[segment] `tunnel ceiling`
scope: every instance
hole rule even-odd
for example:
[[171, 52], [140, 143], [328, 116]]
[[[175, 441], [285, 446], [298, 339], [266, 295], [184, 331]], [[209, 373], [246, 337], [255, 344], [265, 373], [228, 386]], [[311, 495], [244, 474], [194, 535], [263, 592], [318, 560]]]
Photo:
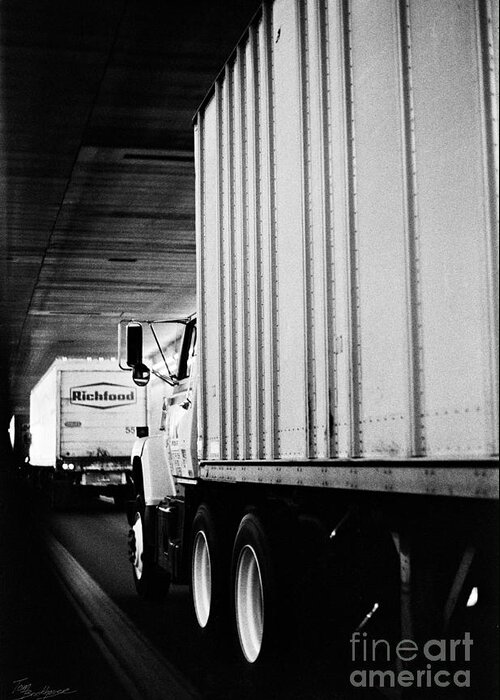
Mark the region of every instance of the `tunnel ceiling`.
[[223, 0], [207, 2], [152, 2], [148, 0], [0, 0], [0, 84], [1, 318], [2, 366], [10, 378], [12, 406], [16, 412], [27, 413], [30, 389], [56, 356], [116, 356], [116, 328], [120, 317], [164, 317], [189, 314], [195, 307], [194, 175], [192, 117], [220, 68], [259, 4], [254, 0]]

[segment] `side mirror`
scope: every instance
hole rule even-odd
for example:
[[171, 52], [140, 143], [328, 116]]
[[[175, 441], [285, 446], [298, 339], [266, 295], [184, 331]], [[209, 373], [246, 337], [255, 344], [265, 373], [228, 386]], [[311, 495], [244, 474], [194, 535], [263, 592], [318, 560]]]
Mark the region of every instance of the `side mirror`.
[[142, 363], [143, 335], [142, 325], [137, 322], [130, 322], [126, 328], [126, 362], [129, 367], [134, 367]]
[[150, 379], [150, 371], [148, 367], [144, 364], [140, 362], [133, 367], [132, 378], [135, 384], [139, 386], [143, 386], [147, 385]]
[[132, 367], [132, 378], [135, 384], [139, 386], [145, 386], [149, 382], [150, 376], [150, 369], [142, 362], [143, 346], [143, 332], [142, 325], [137, 322], [130, 322], [126, 328], [126, 338], [127, 342], [126, 353], [126, 362], [129, 367]]

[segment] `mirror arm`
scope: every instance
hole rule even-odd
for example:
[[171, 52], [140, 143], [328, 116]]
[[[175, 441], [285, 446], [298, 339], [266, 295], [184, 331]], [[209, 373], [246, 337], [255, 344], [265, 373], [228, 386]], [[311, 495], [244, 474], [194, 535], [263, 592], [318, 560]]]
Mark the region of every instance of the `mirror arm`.
[[180, 383], [175, 379], [174, 379], [172, 375], [169, 379], [156, 370], [152, 368], [150, 372], [166, 383], [171, 386], [176, 386]]
[[[174, 376], [170, 370], [165, 356], [162, 348], [160, 344], [156, 333], [154, 327], [153, 322], [148, 322], [157, 346], [162, 358], [168, 373], [170, 380], [170, 382], [165, 379], [168, 383], [172, 382], [171, 385], [174, 386], [176, 384]], [[160, 378], [163, 378], [155, 372], [154, 372], [156, 376], [160, 376]]]

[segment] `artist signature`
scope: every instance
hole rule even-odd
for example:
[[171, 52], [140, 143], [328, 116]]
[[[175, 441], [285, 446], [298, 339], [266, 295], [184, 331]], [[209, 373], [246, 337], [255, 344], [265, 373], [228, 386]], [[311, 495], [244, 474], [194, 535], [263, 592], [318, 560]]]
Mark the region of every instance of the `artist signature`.
[[35, 690], [28, 678], [23, 678], [14, 681], [13, 684], [12, 696], [14, 696], [14, 700], [24, 700], [28, 698], [40, 698], [42, 699], [49, 698], [76, 693], [77, 691], [68, 688], [60, 689], [53, 689], [46, 685], [39, 690]]

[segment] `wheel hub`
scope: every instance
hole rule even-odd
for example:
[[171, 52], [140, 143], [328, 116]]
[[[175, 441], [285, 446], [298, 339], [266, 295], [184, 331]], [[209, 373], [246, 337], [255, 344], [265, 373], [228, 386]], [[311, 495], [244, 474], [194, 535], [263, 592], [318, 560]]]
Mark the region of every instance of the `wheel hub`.
[[210, 554], [207, 540], [204, 532], [200, 530], [196, 535], [193, 550], [192, 573], [192, 580], [193, 598], [196, 616], [199, 624], [201, 628], [205, 628], [208, 622], [211, 604], [212, 584], [212, 576]]
[[135, 522], [131, 532], [132, 533], [131, 542], [131, 560], [134, 568], [135, 574], [138, 580], [142, 577], [143, 569], [143, 553], [144, 549], [143, 538], [143, 531], [141, 515], [137, 513]]
[[262, 577], [257, 556], [254, 549], [250, 545], [246, 545], [240, 552], [237, 566], [235, 595], [236, 603], [236, 620], [240, 644], [245, 657], [250, 663], [254, 663], [259, 656], [262, 646], [264, 626], [264, 603]]

